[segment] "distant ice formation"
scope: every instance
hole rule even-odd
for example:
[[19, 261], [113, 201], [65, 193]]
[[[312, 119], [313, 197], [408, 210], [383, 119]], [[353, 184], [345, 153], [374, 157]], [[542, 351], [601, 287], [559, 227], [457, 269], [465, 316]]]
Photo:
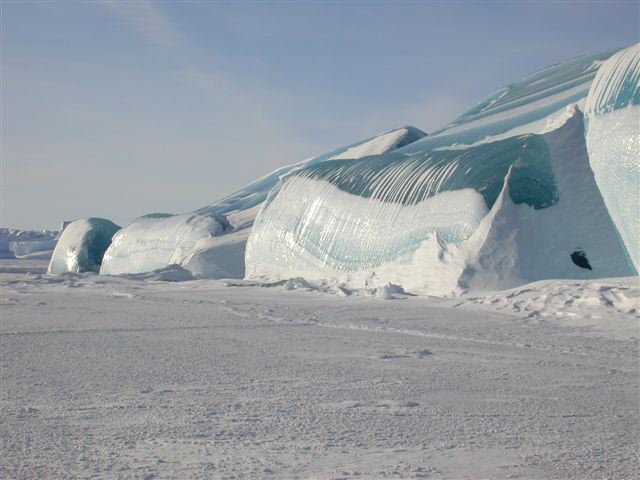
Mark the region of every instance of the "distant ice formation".
[[48, 267], [48, 273], [53, 274], [92, 272], [98, 272], [105, 252], [111, 242], [113, 235], [121, 228], [110, 221], [102, 218], [81, 219], [71, 222], [63, 231], [56, 245]]
[[546, 68], [499, 90], [447, 126], [429, 135], [413, 127], [402, 127], [277, 170], [249, 184], [241, 190], [195, 212], [180, 215], [156, 214], [138, 218], [118, 232], [103, 257], [100, 274], [143, 274], [154, 270], [180, 272], [180, 278], [240, 278], [260, 282], [310, 281], [347, 287], [384, 289], [391, 284], [408, 291], [440, 295], [509, 288], [532, 281], [556, 278], [589, 279], [635, 275], [639, 267], [640, 103], [640, 46], [588, 55]]
[[4, 258], [19, 258], [43, 255], [50, 255], [56, 244], [59, 232], [55, 231], [45, 230], [38, 231], [2, 228], [0, 231], [0, 255]]

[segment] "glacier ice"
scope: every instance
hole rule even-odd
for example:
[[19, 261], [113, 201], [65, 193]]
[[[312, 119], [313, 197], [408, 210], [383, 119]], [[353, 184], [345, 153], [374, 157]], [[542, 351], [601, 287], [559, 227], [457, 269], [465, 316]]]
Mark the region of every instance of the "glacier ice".
[[172, 264], [182, 265], [197, 278], [244, 278], [244, 261], [246, 241], [256, 215], [271, 189], [284, 177], [297, 169], [339, 158], [357, 159], [365, 155], [380, 154], [405, 146], [425, 136], [425, 133], [413, 127], [407, 126], [332, 151], [296, 164], [283, 167], [253, 182], [239, 191], [195, 212], [180, 215], [154, 214], [141, 217], [128, 224], [115, 236], [111, 245], [105, 254], [101, 270], [102, 274], [136, 274], [160, 269]]
[[640, 65], [640, 44], [636, 44], [615, 54], [600, 67], [591, 87], [585, 107], [586, 138], [590, 161], [596, 180], [628, 254], [635, 267], [636, 272], [640, 272]]
[[113, 237], [120, 227], [107, 219], [99, 218], [89, 218], [72, 221], [63, 231], [56, 245], [48, 267], [48, 273], [53, 274], [92, 272], [98, 272], [103, 259], [103, 256]]

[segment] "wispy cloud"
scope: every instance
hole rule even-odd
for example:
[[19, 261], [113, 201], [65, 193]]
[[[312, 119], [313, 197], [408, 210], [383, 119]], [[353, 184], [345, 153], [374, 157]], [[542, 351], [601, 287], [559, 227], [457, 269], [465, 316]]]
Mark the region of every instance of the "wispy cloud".
[[116, 0], [103, 0], [104, 4], [126, 24], [137, 32], [148, 42], [155, 45], [174, 47], [184, 42], [184, 37], [169, 21], [155, 5], [149, 0], [120, 1]]

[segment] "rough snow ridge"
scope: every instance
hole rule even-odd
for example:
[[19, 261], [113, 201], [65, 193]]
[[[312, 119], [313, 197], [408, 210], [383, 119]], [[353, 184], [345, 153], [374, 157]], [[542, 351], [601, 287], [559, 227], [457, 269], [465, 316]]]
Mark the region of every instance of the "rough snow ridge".
[[339, 154], [329, 158], [329, 160], [350, 159], [359, 159], [368, 156], [383, 154], [395, 149], [403, 138], [407, 136], [408, 132], [407, 128], [401, 128], [378, 136], [371, 140], [350, 148]]

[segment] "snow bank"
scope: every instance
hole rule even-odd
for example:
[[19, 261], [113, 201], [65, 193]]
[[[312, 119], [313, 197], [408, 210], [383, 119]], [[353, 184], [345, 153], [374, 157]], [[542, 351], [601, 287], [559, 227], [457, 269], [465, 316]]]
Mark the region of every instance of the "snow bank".
[[599, 331], [603, 331], [621, 338], [640, 338], [640, 283], [637, 277], [620, 279], [609, 279], [602, 281], [570, 281], [562, 280], [534, 282], [521, 287], [480, 296], [467, 298], [464, 303], [469, 304], [487, 305], [494, 309], [522, 314], [528, 318], [544, 319], [566, 325], [595, 327]]
[[58, 241], [52, 255], [48, 270], [49, 274], [78, 273], [91, 271], [98, 272], [105, 252], [111, 242], [113, 235], [121, 228], [108, 220], [100, 218], [89, 218], [74, 221], [65, 228]]

